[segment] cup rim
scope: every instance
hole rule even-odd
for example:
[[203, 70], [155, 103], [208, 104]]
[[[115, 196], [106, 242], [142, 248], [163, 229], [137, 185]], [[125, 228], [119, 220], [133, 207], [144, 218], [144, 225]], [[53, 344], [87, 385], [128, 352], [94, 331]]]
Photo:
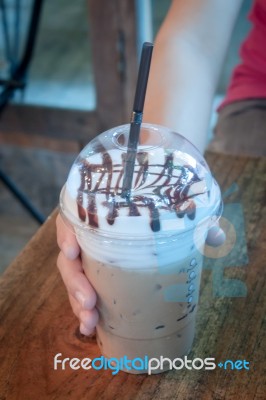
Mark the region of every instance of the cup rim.
[[92, 234], [110, 239], [120, 239], [136, 241], [145, 240], [151, 240], [156, 237], [156, 239], [161, 238], [165, 238], [176, 237], [193, 230], [197, 227], [202, 225], [208, 221], [213, 221], [213, 224], [217, 223], [222, 215], [223, 209], [223, 202], [221, 196], [220, 198], [212, 209], [211, 215], [208, 214], [199, 221], [192, 224], [188, 229], [184, 229], [179, 231], [167, 231], [151, 232], [147, 235], [133, 234], [129, 234], [122, 232], [118, 232], [114, 233], [98, 228], [94, 228], [86, 223], [77, 218], [73, 213], [69, 212], [64, 205], [63, 200], [63, 196], [66, 189], [66, 185], [64, 185], [60, 192], [59, 207], [59, 211], [62, 218], [67, 227], [71, 230], [71, 232], [78, 236], [77, 231], [84, 231], [92, 233]]

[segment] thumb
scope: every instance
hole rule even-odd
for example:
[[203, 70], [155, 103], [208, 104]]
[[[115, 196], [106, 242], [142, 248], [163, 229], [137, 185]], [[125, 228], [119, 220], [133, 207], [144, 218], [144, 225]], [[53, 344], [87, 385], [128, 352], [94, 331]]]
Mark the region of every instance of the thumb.
[[209, 228], [206, 240], [206, 244], [213, 247], [217, 247], [221, 245], [225, 242], [226, 238], [225, 232], [223, 231], [219, 225], [219, 223], [217, 223]]

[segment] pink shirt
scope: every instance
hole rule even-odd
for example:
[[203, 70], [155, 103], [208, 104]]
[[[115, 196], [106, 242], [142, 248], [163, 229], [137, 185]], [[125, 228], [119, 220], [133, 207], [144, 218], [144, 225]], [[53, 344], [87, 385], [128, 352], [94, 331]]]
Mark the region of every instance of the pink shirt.
[[249, 18], [253, 25], [253, 26], [244, 42], [241, 46], [240, 55], [242, 62], [234, 69], [228, 89], [224, 100], [218, 110], [220, 109], [229, 103], [240, 100], [259, 98], [266, 98], [266, 0], [255, 0]]

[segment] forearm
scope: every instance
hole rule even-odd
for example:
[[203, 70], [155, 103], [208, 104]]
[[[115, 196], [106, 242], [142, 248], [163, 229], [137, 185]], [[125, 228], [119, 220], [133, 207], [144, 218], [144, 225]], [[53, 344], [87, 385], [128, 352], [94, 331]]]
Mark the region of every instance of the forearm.
[[175, 0], [156, 39], [145, 105], [144, 116], [145, 121], [164, 125], [182, 134], [186, 137], [202, 151], [204, 150], [209, 122], [213, 97], [216, 88], [220, 70], [241, 1], [235, 0], [234, 6], [230, 5], [230, 10], [222, 5], [227, 2], [223, 0], [181, 0]]
[[[194, 53], [184, 56], [175, 54], [175, 63], [171, 62], [173, 55], [173, 50], [169, 47], [160, 52], [160, 57], [157, 61], [156, 50], [153, 61], [154, 68], [152, 68], [146, 100], [144, 114], [144, 121], [151, 122], [161, 125], [164, 125], [183, 135], [188, 139], [203, 152], [205, 146], [206, 136], [211, 106], [215, 85], [208, 75], [204, 62], [200, 61]], [[165, 73], [157, 73], [157, 69], [164, 63], [166, 68]], [[183, 53], [176, 46], [176, 53]]]

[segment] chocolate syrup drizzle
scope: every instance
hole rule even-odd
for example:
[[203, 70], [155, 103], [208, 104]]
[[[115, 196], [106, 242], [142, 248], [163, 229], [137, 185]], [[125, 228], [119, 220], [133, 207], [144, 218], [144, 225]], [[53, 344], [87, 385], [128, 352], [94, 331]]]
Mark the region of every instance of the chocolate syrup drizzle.
[[[120, 197], [122, 189], [122, 181], [125, 165], [125, 154], [122, 153], [121, 164], [113, 164], [111, 157], [107, 151], [102, 153], [102, 164], [92, 164], [83, 158], [80, 162], [79, 167], [81, 182], [77, 194], [77, 199], [78, 214], [80, 219], [85, 222], [88, 215], [88, 224], [96, 229], [99, 226], [96, 202], [95, 198], [97, 193], [105, 194], [106, 200], [102, 203], [107, 209], [107, 214], [106, 218], [109, 224], [113, 225], [117, 216], [119, 215], [119, 209], [128, 208], [128, 216], [137, 216], [141, 215], [139, 209], [144, 207], [148, 208], [150, 217], [150, 226], [153, 232], [160, 231], [160, 222], [159, 209], [166, 209], [175, 212], [178, 218], [183, 218], [186, 214], [189, 219], [194, 220], [196, 213], [196, 205], [192, 198], [198, 194], [188, 194], [190, 187], [195, 183], [201, 181], [195, 170], [190, 165], [178, 166], [173, 165], [173, 153], [166, 154], [164, 164], [149, 164], [148, 159], [148, 154], [145, 152], [138, 152], [137, 156], [138, 168], [138, 172], [134, 178], [132, 194], [130, 198], [124, 199]], [[137, 195], [139, 188], [148, 190], [146, 195]], [[148, 175], [154, 176], [154, 180], [150, 183], [146, 183]], [[87, 198], [87, 205], [86, 209], [83, 207], [85, 195]], [[93, 188], [94, 174], [98, 175], [96, 183]], [[117, 176], [116, 182], [112, 182], [114, 177], [115, 172]], [[101, 186], [104, 181], [104, 187]]]

